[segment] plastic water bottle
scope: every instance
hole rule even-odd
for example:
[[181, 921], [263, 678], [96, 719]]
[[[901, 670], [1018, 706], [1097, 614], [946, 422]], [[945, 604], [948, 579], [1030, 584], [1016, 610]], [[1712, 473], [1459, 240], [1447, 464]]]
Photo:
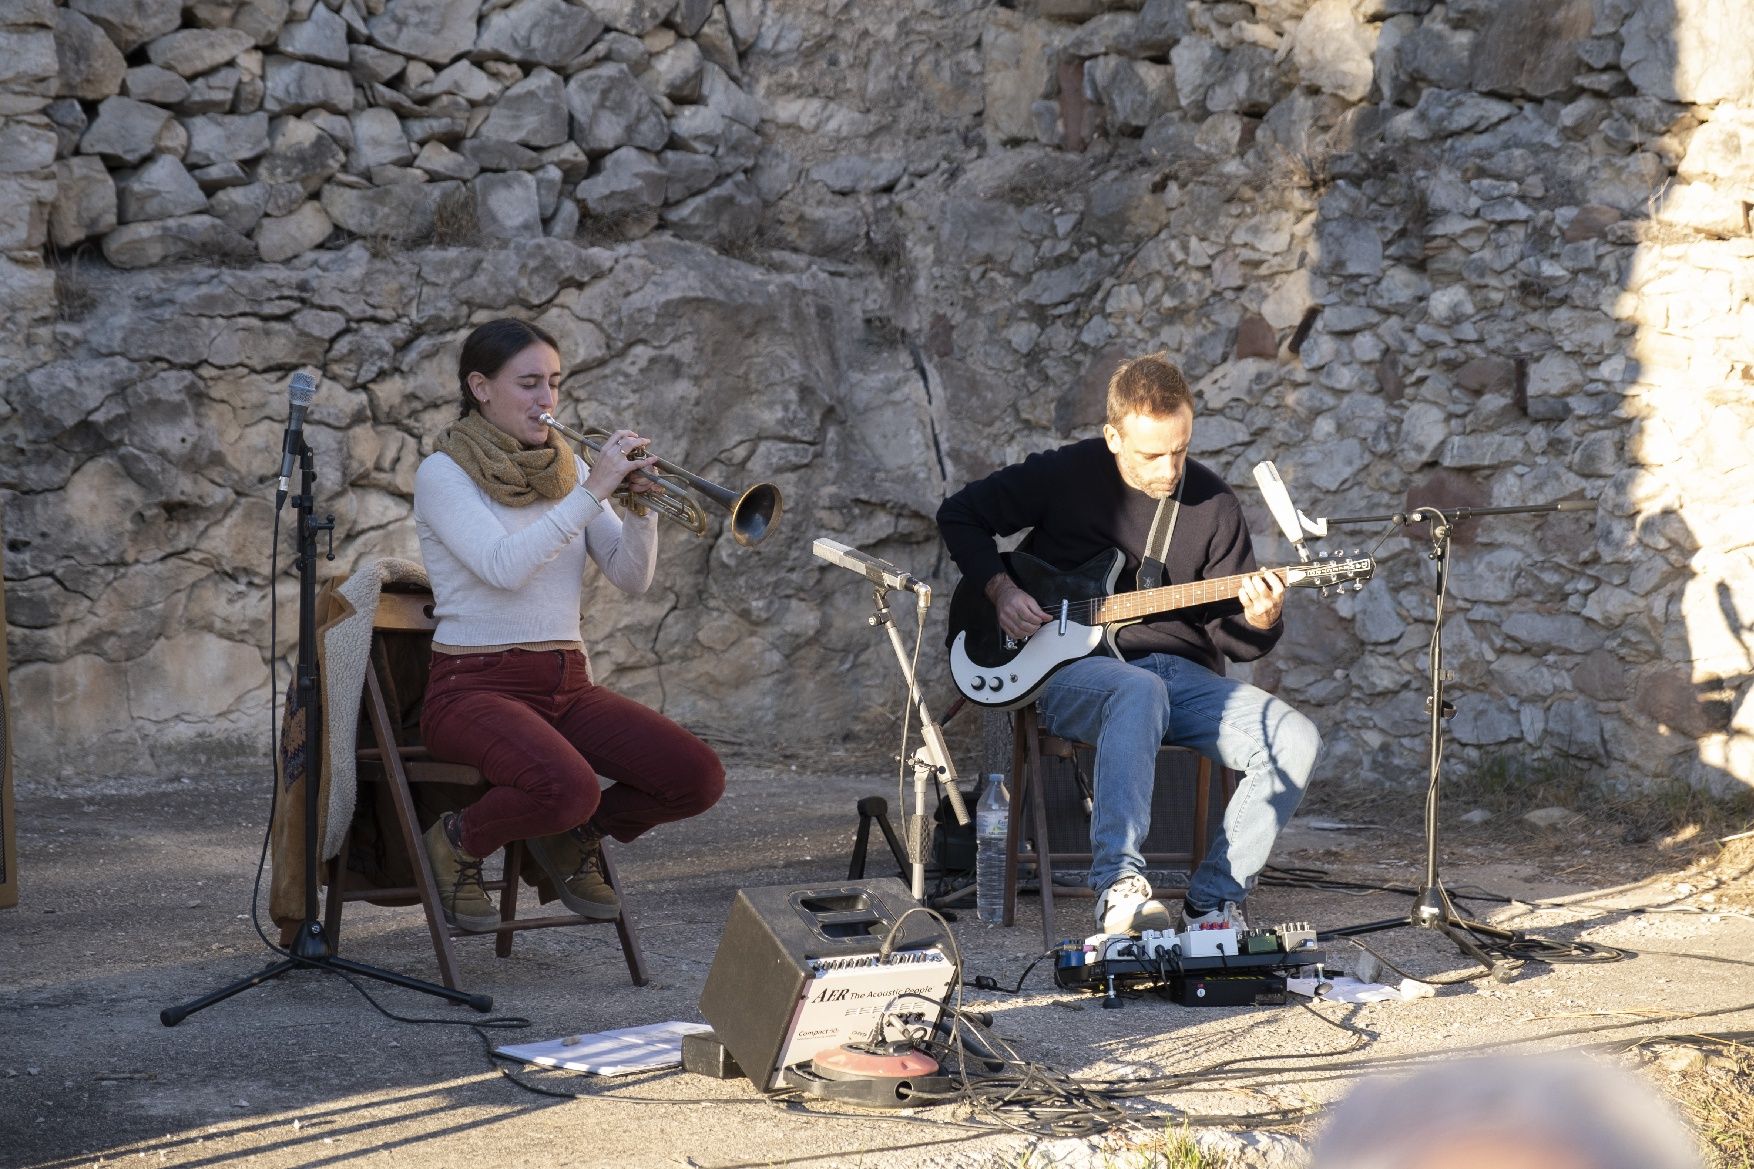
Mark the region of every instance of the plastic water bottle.
[[980, 921], [991, 924], [1000, 922], [1003, 915], [1005, 854], [1009, 808], [1009, 797], [1003, 782], [1003, 775], [988, 774], [975, 814], [977, 846], [976, 863], [977, 915]]

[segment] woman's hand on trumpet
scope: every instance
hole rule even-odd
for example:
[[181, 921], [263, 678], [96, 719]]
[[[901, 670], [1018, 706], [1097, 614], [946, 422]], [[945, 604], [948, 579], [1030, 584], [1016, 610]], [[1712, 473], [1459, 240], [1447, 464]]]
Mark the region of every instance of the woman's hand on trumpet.
[[631, 430], [617, 430], [606, 440], [583, 485], [599, 500], [605, 500], [623, 485], [627, 486], [631, 494], [640, 495], [662, 490], [662, 485], [650, 476], [637, 474], [654, 466], [658, 461], [657, 456], [632, 457], [649, 445], [650, 440]]

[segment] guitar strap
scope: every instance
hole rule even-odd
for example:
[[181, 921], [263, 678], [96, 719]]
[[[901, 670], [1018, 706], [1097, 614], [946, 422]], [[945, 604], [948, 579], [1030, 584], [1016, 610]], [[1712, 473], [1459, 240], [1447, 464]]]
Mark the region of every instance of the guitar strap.
[[1156, 510], [1136, 578], [1138, 590], [1158, 588], [1163, 582], [1166, 555], [1179, 515], [1179, 496], [1186, 477], [1184, 473], [1174, 492], [1160, 501]]

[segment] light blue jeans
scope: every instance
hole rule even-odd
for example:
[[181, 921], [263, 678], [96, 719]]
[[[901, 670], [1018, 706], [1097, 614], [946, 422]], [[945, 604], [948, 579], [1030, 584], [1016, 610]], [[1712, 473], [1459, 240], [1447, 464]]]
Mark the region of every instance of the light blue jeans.
[[1188, 899], [1204, 907], [1243, 901], [1267, 861], [1276, 838], [1301, 802], [1322, 743], [1314, 723], [1287, 703], [1262, 690], [1173, 655], [1153, 654], [1129, 663], [1098, 654], [1067, 665], [1055, 673], [1038, 698], [1044, 728], [1057, 736], [1089, 742], [1095, 746], [1091, 887], [1100, 892], [1120, 876], [1145, 870], [1140, 848], [1149, 828], [1157, 749], [1163, 743], [1190, 747], [1241, 775], [1220, 830], [1190, 882]]

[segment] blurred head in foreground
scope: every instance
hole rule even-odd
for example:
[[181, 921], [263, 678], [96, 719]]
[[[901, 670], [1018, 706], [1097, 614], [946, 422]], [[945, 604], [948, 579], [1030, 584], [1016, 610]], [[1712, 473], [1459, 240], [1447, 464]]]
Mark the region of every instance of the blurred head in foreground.
[[1309, 1169], [1701, 1169], [1703, 1163], [1689, 1131], [1662, 1099], [1656, 1087], [1631, 1073], [1577, 1055], [1471, 1058], [1422, 1069], [1405, 1076], [1364, 1081], [1338, 1105], [1316, 1143]]

